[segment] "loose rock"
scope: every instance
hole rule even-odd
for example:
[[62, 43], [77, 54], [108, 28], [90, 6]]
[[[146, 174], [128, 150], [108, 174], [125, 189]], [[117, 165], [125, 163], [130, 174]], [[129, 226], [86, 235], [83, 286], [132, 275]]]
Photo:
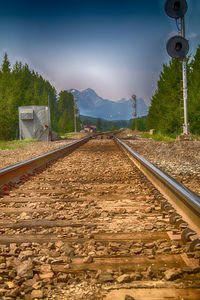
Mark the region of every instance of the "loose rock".
[[120, 283], [126, 283], [131, 282], [131, 278], [129, 274], [124, 274], [122, 275], [117, 278], [117, 282]]
[[43, 291], [41, 290], [33, 290], [31, 293], [31, 299], [42, 299], [43, 297]]
[[170, 269], [164, 272], [165, 278], [167, 281], [172, 281], [178, 278], [182, 275], [182, 270], [180, 269], [172, 268], [174, 269]]

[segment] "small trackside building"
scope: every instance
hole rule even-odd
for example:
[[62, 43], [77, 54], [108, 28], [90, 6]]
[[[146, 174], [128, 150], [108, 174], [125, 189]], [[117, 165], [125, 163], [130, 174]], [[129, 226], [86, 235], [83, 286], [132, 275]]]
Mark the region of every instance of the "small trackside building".
[[83, 129], [84, 132], [88, 132], [92, 133], [96, 132], [96, 126], [92, 126], [88, 125], [86, 126], [84, 126]]
[[38, 139], [42, 141], [49, 141], [50, 139], [51, 130], [50, 115], [50, 108], [47, 106], [20, 106], [22, 107], [18, 107], [19, 117], [19, 136], [20, 140], [29, 139]]

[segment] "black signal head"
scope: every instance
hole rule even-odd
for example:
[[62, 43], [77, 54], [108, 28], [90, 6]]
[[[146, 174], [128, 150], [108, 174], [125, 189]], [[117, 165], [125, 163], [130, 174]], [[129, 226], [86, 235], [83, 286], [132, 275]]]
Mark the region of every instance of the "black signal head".
[[165, 6], [164, 6], [166, 14], [170, 17], [173, 18], [180, 18], [184, 16], [187, 11], [188, 7], [186, 0], [166, 0], [165, 2]]
[[175, 37], [170, 38], [167, 43], [167, 46], [166, 46], [168, 54], [173, 58], [185, 58], [189, 50], [189, 45], [188, 40], [187, 40], [181, 36], [173, 36]]

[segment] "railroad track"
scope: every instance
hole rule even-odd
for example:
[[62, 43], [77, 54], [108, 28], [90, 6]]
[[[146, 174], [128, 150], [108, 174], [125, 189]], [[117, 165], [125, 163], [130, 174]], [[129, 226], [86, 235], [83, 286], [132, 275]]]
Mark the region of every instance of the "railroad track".
[[[185, 189], [184, 204], [180, 211], [179, 205], [174, 205], [171, 199], [183, 197], [179, 188], [179, 193], [170, 187], [170, 193], [166, 190], [167, 183], [158, 183], [158, 174], [153, 176], [149, 165], [144, 174], [140, 171], [144, 166], [134, 166], [131, 161], [139, 164], [138, 157], [119, 140], [103, 139], [101, 135], [96, 139], [85, 139], [62, 148], [61, 158], [52, 164], [53, 153], [48, 157], [42, 156], [35, 167], [36, 160], [27, 161], [25, 165], [20, 164], [0, 171], [1, 198], [0, 203], [0, 299], [112, 299], [143, 299], [199, 299], [200, 291], [200, 252], [198, 236], [198, 196]], [[188, 206], [193, 206], [191, 217]], [[189, 198], [195, 200], [189, 205]], [[63, 157], [68, 151], [71, 155]], [[147, 177], [154, 181], [155, 187]], [[24, 169], [27, 174], [22, 176]], [[56, 157], [60, 155], [57, 150]]]

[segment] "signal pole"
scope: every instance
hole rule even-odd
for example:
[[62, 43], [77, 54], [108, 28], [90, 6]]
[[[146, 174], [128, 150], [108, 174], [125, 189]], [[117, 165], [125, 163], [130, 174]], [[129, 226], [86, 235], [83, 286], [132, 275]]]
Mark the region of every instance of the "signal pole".
[[[185, 134], [189, 134], [189, 128], [188, 117], [187, 100], [187, 75], [186, 62], [186, 58], [183, 58], [182, 64], [182, 68], [183, 84], [183, 93], [184, 111], [184, 116], [183, 133]], [[181, 34], [184, 39], [185, 37], [185, 22], [184, 15], [181, 19]]]
[[74, 130], [75, 134], [77, 131], [77, 127], [76, 124], [77, 126], [76, 121], [76, 114], [77, 106], [76, 101], [77, 103], [77, 98], [74, 98]]
[[137, 102], [136, 95], [132, 95], [133, 103], [132, 105], [134, 109], [133, 115], [135, 118], [135, 130], [137, 130]]
[[165, 0], [165, 11], [168, 16], [177, 20], [181, 18], [181, 35], [177, 35], [169, 39], [167, 43], [167, 51], [169, 55], [173, 58], [180, 59], [182, 60], [182, 69], [183, 91], [183, 97], [184, 111], [184, 115], [183, 134], [189, 134], [188, 114], [187, 105], [187, 81], [186, 56], [189, 50], [189, 44], [187, 40], [185, 38], [185, 21], [184, 16], [186, 13], [188, 8], [187, 1], [185, 0]]

